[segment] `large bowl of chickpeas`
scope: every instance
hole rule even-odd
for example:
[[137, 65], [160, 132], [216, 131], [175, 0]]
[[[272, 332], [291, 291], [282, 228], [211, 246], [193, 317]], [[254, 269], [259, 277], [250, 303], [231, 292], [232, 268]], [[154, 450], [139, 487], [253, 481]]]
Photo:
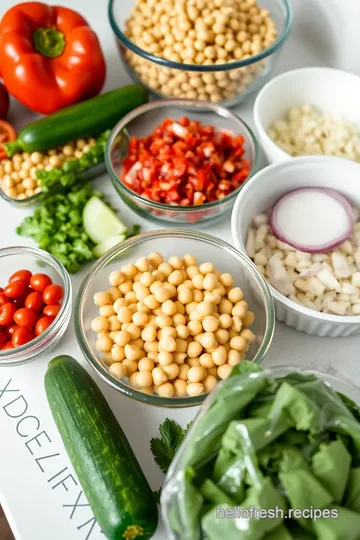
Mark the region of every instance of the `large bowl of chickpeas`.
[[180, 230], [161, 230], [142, 234], [116, 246], [95, 263], [77, 294], [75, 330], [80, 347], [92, 367], [110, 385], [129, 397], [158, 406], [177, 407], [197, 405], [215, 388], [219, 381], [227, 378], [235, 365], [245, 359], [261, 363], [271, 344], [275, 322], [274, 304], [266, 282], [259, 271], [246, 257], [224, 241], [203, 233]]
[[248, 95], [262, 87], [270, 77], [279, 53], [289, 34], [292, 22], [291, 4], [288, 0], [130, 0], [109, 0], [109, 17], [123, 61], [131, 77], [144, 85], [152, 92], [161, 98], [172, 97], [205, 100], [230, 106], [234, 106], [242, 102]]

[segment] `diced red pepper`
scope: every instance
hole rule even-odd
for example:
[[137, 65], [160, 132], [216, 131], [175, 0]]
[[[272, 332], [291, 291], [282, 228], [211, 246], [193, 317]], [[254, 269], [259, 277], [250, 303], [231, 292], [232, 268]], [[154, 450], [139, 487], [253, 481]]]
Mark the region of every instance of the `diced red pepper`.
[[187, 117], [175, 120], [167, 117], [149, 136], [137, 139], [131, 136], [129, 144], [129, 154], [124, 160], [120, 179], [131, 189], [143, 197], [158, 202], [173, 205], [187, 206], [200, 205], [222, 199], [238, 188], [250, 175], [250, 163], [244, 158], [244, 136], [235, 136], [227, 130], [216, 131], [213, 125], [204, 125]]

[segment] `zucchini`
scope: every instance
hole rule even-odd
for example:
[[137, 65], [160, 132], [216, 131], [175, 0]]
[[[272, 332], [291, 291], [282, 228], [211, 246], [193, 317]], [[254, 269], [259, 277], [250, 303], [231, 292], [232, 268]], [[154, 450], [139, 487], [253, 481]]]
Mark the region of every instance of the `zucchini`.
[[70, 459], [94, 514], [105, 536], [111, 540], [149, 540], [156, 530], [158, 519], [157, 505], [154, 496], [126, 437], [100, 390], [86, 370], [70, 356], [63, 355], [55, 358], [50, 362], [45, 377], [45, 388], [50, 408]]
[[11, 142], [6, 145], [6, 153], [11, 157], [14, 153], [24, 151], [29, 152], [50, 150], [79, 138], [96, 137], [108, 129], [112, 129], [123, 116], [132, 110], [148, 101], [148, 94], [145, 88], [139, 85], [129, 85], [68, 107], [38, 120], [25, 126], [19, 133], [16, 141]]

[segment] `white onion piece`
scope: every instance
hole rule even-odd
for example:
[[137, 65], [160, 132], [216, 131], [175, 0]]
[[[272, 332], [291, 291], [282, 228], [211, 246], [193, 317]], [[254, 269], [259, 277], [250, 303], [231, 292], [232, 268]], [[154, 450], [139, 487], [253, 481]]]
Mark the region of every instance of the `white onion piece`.
[[274, 206], [270, 214], [270, 225], [274, 235], [280, 240], [287, 243], [300, 251], [311, 253], [325, 253], [335, 248], [344, 242], [351, 235], [353, 224], [353, 210], [349, 202], [341, 194], [334, 190], [326, 188], [309, 187], [307, 188], [300, 188], [287, 193]]

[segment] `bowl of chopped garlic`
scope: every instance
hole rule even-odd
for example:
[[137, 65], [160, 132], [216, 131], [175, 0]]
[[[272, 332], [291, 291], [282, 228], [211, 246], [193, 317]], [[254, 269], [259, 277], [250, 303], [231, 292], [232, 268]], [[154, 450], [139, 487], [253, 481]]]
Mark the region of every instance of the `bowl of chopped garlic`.
[[289, 0], [242, 0], [215, 0], [211, 3], [204, 0], [145, 0], [136, 1], [109, 0], [109, 19], [125, 66], [131, 77], [145, 86], [160, 98], [175, 97], [208, 101], [234, 106], [242, 102], [248, 95], [262, 87], [271, 75], [280, 50], [289, 35], [292, 23], [292, 12]]
[[93, 265], [77, 294], [75, 329], [78, 342], [85, 357], [100, 377], [117, 390], [134, 399], [158, 406], [179, 407], [198, 405], [220, 380], [227, 378], [235, 365], [245, 358], [260, 364], [271, 345], [275, 324], [275, 308], [268, 286], [260, 273], [247, 257], [222, 240], [199, 232], [187, 230], [159, 230], [141, 234], [115, 246]]
[[[235, 247], [248, 256], [254, 262], [269, 284], [275, 303], [277, 319], [298, 330], [314, 335], [334, 337], [355, 335], [360, 333], [360, 192], [359, 187], [360, 165], [350, 160], [325, 156], [305, 156], [271, 165], [258, 173], [246, 183], [236, 200], [232, 215], [232, 236]], [[280, 240], [275, 236], [269, 217], [274, 205], [286, 194], [300, 188], [315, 188], [329, 188], [342, 195], [351, 205], [354, 215], [352, 233], [342, 244], [324, 253], [311, 253], [300, 251]]]
[[254, 104], [254, 119], [259, 141], [270, 163], [276, 163], [295, 157], [307, 155], [324, 155], [349, 159], [360, 163], [360, 110], [358, 106], [358, 97], [360, 93], [360, 76], [328, 67], [309, 67], [286, 72], [266, 84], [259, 93]]

